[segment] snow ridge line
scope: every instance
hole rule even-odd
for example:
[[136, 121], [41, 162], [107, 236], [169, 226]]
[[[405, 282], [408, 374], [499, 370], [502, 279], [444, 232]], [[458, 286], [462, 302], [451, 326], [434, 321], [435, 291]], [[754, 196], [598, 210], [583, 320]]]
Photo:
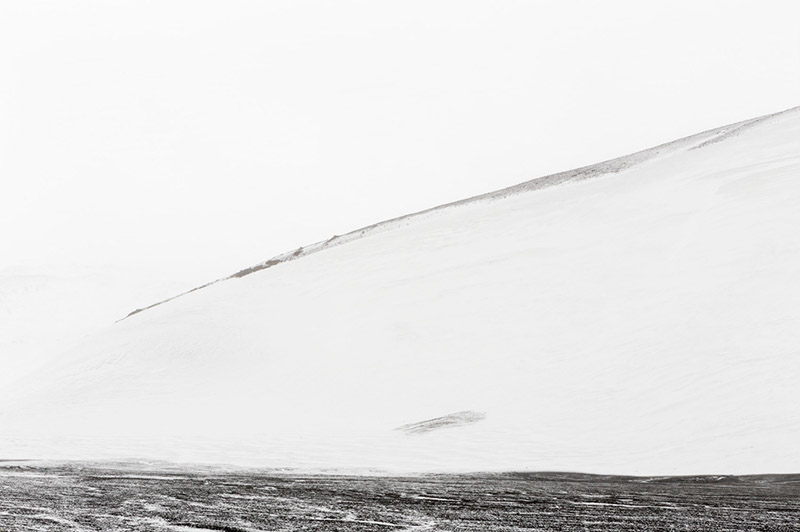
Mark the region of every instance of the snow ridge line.
[[342, 235], [334, 235], [329, 239], [277, 255], [265, 261], [239, 271], [229, 276], [212, 281], [177, 295], [141, 308], [134, 310], [116, 322], [125, 320], [137, 314], [191, 293], [221, 282], [239, 278], [334, 247], [366, 237], [373, 233], [391, 230], [407, 225], [413, 220], [438, 213], [446, 208], [463, 206], [484, 201], [493, 201], [520, 194], [557, 186], [567, 183], [583, 181], [606, 175], [613, 175], [653, 159], [667, 151], [692, 150], [701, 148], [740, 134], [744, 130], [780, 115], [800, 110], [800, 106], [786, 110], [734, 123], [702, 132], [617, 158], [574, 169], [540, 177], [501, 189], [455, 201], [380, 222], [351, 231]]

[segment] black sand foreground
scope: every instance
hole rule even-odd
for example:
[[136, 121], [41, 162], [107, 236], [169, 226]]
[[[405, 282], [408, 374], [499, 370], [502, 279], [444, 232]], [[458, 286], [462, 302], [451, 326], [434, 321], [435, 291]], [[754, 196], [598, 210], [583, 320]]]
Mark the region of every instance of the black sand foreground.
[[717, 531], [769, 530], [782, 531], [800, 530], [800, 475], [729, 477], [613, 477], [557, 473], [522, 473], [470, 475], [434, 475], [406, 477], [304, 475], [279, 472], [225, 471], [208, 469], [183, 469], [170, 466], [107, 464], [44, 464], [33, 462], [0, 462], [0, 531], [294, 531], [365, 531], [388, 530], [425, 531], [607, 531], [694, 530]]

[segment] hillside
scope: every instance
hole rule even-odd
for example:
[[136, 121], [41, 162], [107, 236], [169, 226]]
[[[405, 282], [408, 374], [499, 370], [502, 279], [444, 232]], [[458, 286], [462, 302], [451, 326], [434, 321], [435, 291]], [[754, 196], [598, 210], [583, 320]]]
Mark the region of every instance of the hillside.
[[0, 270], [0, 375], [0, 390], [5, 389], [14, 381], [45, 364], [87, 335], [102, 327], [112, 324], [130, 307], [169, 294], [186, 286], [186, 282], [170, 280], [168, 275], [132, 267], [83, 267], [63, 264], [45, 265], [38, 268], [27, 266], [10, 267]]
[[559, 470], [622, 474], [786, 473], [800, 470], [795, 444], [800, 436], [796, 384], [800, 378], [800, 285], [796, 278], [800, 265], [800, 108], [703, 133], [615, 160], [526, 182], [514, 187], [367, 227], [292, 251], [165, 302], [145, 308], [91, 336], [4, 395], [0, 408], [0, 456], [50, 458], [147, 458], [309, 469], [416, 471]]

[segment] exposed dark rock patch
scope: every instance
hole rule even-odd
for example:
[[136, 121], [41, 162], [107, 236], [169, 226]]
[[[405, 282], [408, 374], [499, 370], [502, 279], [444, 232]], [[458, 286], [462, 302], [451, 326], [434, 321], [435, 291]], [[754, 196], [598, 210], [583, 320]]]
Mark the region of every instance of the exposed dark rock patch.
[[476, 423], [486, 418], [486, 414], [481, 412], [469, 411], [462, 411], [419, 422], [403, 425], [394, 429], [409, 434], [423, 434], [442, 429], [468, 425]]

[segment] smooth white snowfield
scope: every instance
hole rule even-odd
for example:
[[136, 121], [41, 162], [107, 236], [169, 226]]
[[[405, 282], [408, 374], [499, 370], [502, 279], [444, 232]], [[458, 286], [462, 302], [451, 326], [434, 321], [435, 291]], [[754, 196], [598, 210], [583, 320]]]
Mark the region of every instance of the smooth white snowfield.
[[[621, 474], [784, 473], [800, 471], [800, 135], [800, 107], [691, 137], [639, 154], [375, 226], [280, 258], [293, 260], [216, 283], [135, 314], [94, 335], [7, 394], [1, 407], [0, 457], [67, 458], [152, 458], [309, 469], [413, 471], [560, 470]], [[453, 418], [471, 421], [463, 426], [413, 425], [433, 418], [466, 411]], [[425, 431], [394, 430], [401, 426], [426, 427]]]
[[185, 282], [169, 280], [167, 276], [140, 268], [56, 264], [34, 268], [29, 265], [0, 268], [0, 391], [27, 373], [41, 366], [87, 335], [114, 322], [125, 309], [156, 297], [162, 297], [186, 286]]

